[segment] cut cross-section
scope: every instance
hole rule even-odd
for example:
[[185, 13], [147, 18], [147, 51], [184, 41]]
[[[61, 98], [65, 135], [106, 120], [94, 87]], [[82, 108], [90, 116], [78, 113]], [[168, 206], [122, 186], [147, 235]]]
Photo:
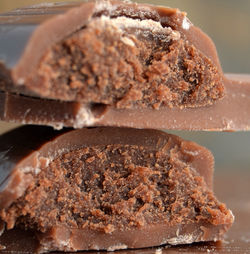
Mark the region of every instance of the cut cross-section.
[[[63, 134], [53, 133], [55, 137], [16, 163], [14, 167], [9, 167], [9, 175], [1, 185], [0, 201], [0, 215], [8, 230], [16, 228], [35, 230], [40, 242], [40, 251], [59, 250], [69, 251], [99, 249], [113, 250], [123, 248], [137, 248], [170, 244], [184, 244], [202, 241], [213, 241], [221, 239], [233, 222], [233, 216], [230, 210], [216, 199], [212, 190], [213, 164], [213, 157], [209, 151], [193, 143], [159, 131], [116, 128], [95, 128], [70, 131]], [[38, 135], [44, 128], [36, 127], [24, 127], [13, 132], [14, 135], [23, 133], [22, 138], [28, 137], [32, 141], [32, 135]], [[4, 158], [10, 158], [11, 151], [5, 151]], [[3, 163], [2, 171], [7, 169], [7, 164]]]

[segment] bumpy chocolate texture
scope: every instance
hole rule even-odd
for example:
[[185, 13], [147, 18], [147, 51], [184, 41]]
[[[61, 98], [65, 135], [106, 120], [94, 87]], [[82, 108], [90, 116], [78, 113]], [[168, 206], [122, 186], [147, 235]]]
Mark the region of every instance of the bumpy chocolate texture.
[[[48, 106], [49, 101], [39, 101], [41, 110], [46, 112], [48, 120], [42, 122], [50, 125], [57, 126], [68, 125], [78, 127], [96, 125], [109, 125], [139, 127], [193, 129], [248, 129], [249, 124], [246, 119], [241, 126], [232, 116], [223, 118], [223, 124], [209, 117], [202, 127], [195, 122], [197, 112], [201, 109], [206, 109], [214, 110], [212, 118], [217, 116], [217, 104], [230, 99], [225, 96], [225, 87], [229, 95], [232, 84], [223, 75], [213, 43], [203, 32], [191, 24], [184, 13], [176, 9], [140, 4], [111, 1], [99, 1], [80, 4], [57, 4], [37, 6], [14, 11], [0, 16], [1, 29], [0, 34], [0, 57], [2, 61], [0, 68], [0, 86], [3, 92], [1, 96], [5, 98], [13, 96], [7, 92], [42, 98], [64, 101], [65, 105], [71, 105], [70, 113], [61, 114], [60, 124], [53, 116], [53, 109], [42, 109], [44, 103]], [[21, 120], [20, 115], [9, 117], [8, 113], [10, 104], [6, 103], [5, 110], [0, 116], [2, 120], [39, 123], [39, 117], [29, 117], [29, 113], [35, 110], [32, 106], [26, 110]], [[168, 111], [181, 115], [186, 110], [195, 115], [182, 126], [173, 123], [176, 117], [169, 116]], [[148, 115], [163, 116], [164, 121], [156, 126], [151, 122], [132, 120], [128, 121], [128, 115], [136, 115], [135, 118], [142, 118]], [[236, 106], [237, 98], [230, 103]], [[63, 102], [58, 102], [57, 108], [61, 106]], [[220, 105], [218, 114], [222, 115]], [[209, 121], [215, 122], [212, 127]]]
[[210, 152], [204, 148], [192, 142], [185, 141], [178, 137], [154, 130], [144, 130], [120, 128], [95, 128], [58, 132], [46, 127], [30, 126], [25, 126], [8, 133], [0, 137], [0, 151], [1, 159], [0, 174], [1, 178], [0, 187], [0, 216], [6, 227], [6, 231], [0, 239], [0, 244], [4, 246], [8, 233], [14, 228], [35, 230], [38, 243], [37, 250], [43, 252], [54, 250], [70, 251], [100, 249], [111, 250], [129, 248], [137, 248], [167, 244], [184, 244], [202, 241], [214, 241], [222, 238], [233, 222], [233, 216], [230, 210], [216, 199], [212, 191], [212, 181], [214, 160]]

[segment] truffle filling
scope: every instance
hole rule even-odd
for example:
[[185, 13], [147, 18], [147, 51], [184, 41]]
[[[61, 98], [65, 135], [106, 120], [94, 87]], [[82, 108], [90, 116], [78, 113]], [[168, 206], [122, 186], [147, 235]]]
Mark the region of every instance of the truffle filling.
[[158, 151], [150, 148], [133, 145], [120, 145], [96, 146], [84, 148], [69, 152], [57, 158], [53, 161], [37, 175], [33, 176], [34, 180], [22, 197], [17, 200], [9, 207], [0, 211], [0, 216], [7, 224], [8, 229], [16, 226], [35, 229], [45, 233], [54, 226], [65, 226], [70, 228], [89, 229], [106, 233], [111, 233], [115, 231], [123, 231], [135, 228], [141, 228], [148, 225], [164, 223], [170, 227], [180, 224], [188, 224], [200, 222], [204, 222], [214, 225], [226, 224], [232, 221], [231, 214], [224, 205], [218, 202], [200, 175], [184, 161], [183, 155], [177, 145], [170, 147], [168, 143]]
[[163, 106], [172, 107], [197, 107], [211, 104], [224, 96], [224, 89], [221, 76], [216, 67], [211, 60], [196, 48], [186, 39], [184, 34], [169, 27], [163, 27], [161, 23], [150, 19], [144, 20], [134, 19], [127, 17], [117, 17], [111, 18], [104, 15], [100, 17], [94, 17], [86, 26], [49, 48], [40, 61], [37, 75], [26, 84], [43, 96], [65, 100], [75, 100], [91, 104], [99, 103], [113, 106], [119, 108], [147, 107], [158, 109]]

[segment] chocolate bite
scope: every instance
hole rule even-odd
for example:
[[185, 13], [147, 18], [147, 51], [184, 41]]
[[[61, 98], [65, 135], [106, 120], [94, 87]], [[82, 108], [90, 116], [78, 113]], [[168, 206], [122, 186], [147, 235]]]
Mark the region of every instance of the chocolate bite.
[[[31, 33], [27, 32], [28, 42], [24, 43], [23, 54], [10, 69], [2, 66], [2, 89], [45, 98], [79, 102], [92, 105], [98, 104], [109, 105], [117, 109], [144, 108], [160, 109], [162, 107], [178, 108], [191, 107], [201, 107], [213, 104], [224, 96], [224, 78], [220, 68], [213, 44], [208, 37], [190, 23], [185, 14], [175, 9], [115, 1], [87, 2], [60, 15], [56, 15], [42, 23]], [[24, 10], [18, 13], [27, 16], [18, 21], [24, 27], [31, 10]], [[41, 7], [41, 11], [50, 13], [50, 7]], [[4, 26], [6, 21], [3, 15], [2, 20]], [[13, 11], [12, 16], [17, 14]], [[37, 20], [33, 19], [35, 25]]]
[[[233, 215], [225, 206], [216, 199], [212, 191], [213, 157], [209, 151], [192, 142], [185, 141], [177, 137], [160, 131], [117, 128], [97, 128], [76, 130], [63, 133], [54, 132], [50, 129], [45, 127], [26, 126], [4, 135], [0, 138], [0, 146], [2, 161], [0, 168], [1, 177], [0, 210], [0, 217], [6, 224], [6, 229], [18, 228], [35, 231], [40, 244], [38, 250], [42, 252], [57, 250], [69, 251], [101, 249], [111, 250], [127, 248], [137, 248], [167, 244], [183, 244], [201, 241], [214, 241], [221, 239], [233, 222]], [[24, 140], [29, 140], [27, 148], [20, 151], [21, 142], [13, 142], [18, 135]], [[42, 143], [38, 137], [44, 132], [44, 140], [49, 140]], [[2, 146], [4, 140], [8, 140], [8, 146], [12, 148], [6, 151], [6, 143]]]

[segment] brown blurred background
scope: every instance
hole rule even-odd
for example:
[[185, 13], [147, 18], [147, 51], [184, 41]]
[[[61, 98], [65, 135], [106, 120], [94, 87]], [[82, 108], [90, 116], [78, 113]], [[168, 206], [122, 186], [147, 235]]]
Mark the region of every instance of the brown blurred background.
[[[187, 12], [190, 20], [196, 25], [200, 27], [212, 38], [216, 45], [222, 66], [225, 72], [243, 73], [250, 73], [250, 1], [246, 0], [211, 0], [207, 1], [203, 0], [157, 0], [153, 1], [145, 0], [144, 1], [138, 0], [138, 2], [144, 2], [175, 7]], [[173, 132], [187, 139], [195, 141], [211, 150], [215, 154], [216, 168], [219, 170], [229, 170], [233, 169], [250, 171], [250, 132], [238, 133], [221, 133], [199, 132]], [[59, 0], [0, 0], [0, 13], [15, 8], [45, 2], [63, 2]], [[16, 127], [14, 124], [0, 123], [0, 132], [3, 132], [10, 128]]]

